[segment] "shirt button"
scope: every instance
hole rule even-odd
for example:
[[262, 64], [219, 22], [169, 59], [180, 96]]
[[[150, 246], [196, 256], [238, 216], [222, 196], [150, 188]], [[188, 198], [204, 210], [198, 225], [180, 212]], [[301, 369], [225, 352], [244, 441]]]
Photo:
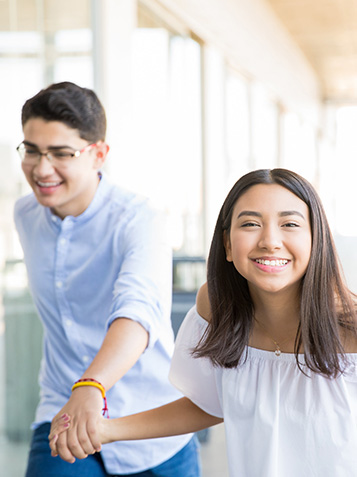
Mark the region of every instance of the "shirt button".
[[57, 281], [56, 284], [57, 289], [58, 288], [62, 288], [63, 284], [63, 282], [61, 281]]
[[85, 355], [84, 355], [82, 359], [83, 359], [83, 362], [87, 363], [89, 360], [90, 359], [89, 356]]
[[73, 323], [72, 320], [68, 319], [66, 319], [65, 323], [67, 327], [71, 327]]
[[65, 245], [66, 243], [66, 239], [62, 238], [60, 240], [60, 245]]

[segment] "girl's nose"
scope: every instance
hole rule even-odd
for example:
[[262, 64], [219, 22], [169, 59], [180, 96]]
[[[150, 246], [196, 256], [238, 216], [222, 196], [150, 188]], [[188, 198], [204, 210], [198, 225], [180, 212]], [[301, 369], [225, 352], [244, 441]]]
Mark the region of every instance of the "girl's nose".
[[278, 227], [270, 226], [262, 227], [262, 231], [259, 242], [259, 247], [266, 250], [275, 250], [281, 248], [282, 242], [280, 231]]

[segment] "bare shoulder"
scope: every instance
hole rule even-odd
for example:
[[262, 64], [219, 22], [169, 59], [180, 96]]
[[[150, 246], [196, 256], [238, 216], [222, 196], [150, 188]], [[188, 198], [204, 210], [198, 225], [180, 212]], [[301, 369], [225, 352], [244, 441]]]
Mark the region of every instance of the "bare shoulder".
[[348, 320], [345, 320], [344, 317], [343, 310], [339, 302], [336, 303], [336, 307], [338, 315], [341, 320], [340, 328], [339, 329], [341, 342], [345, 353], [357, 353], [357, 296], [351, 293], [352, 297], [352, 301], [354, 306], [352, 316], [348, 316]]
[[342, 332], [342, 338], [345, 352], [348, 353], [357, 353], [357, 338], [356, 333], [348, 332], [344, 330], [344, 332]]
[[198, 314], [207, 321], [210, 321], [211, 317], [211, 309], [209, 299], [207, 283], [206, 283], [202, 285], [198, 291], [196, 298], [196, 305]]

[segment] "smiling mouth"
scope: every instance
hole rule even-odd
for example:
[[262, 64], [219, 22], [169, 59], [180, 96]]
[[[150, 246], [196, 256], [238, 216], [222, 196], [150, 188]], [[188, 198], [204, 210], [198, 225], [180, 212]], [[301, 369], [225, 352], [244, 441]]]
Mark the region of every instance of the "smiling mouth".
[[43, 188], [46, 188], [55, 187], [61, 184], [63, 182], [46, 182], [36, 181], [37, 185]]
[[290, 260], [284, 259], [269, 260], [261, 259], [254, 259], [255, 262], [259, 264], [273, 267], [276, 266], [281, 266], [286, 265], [289, 261]]

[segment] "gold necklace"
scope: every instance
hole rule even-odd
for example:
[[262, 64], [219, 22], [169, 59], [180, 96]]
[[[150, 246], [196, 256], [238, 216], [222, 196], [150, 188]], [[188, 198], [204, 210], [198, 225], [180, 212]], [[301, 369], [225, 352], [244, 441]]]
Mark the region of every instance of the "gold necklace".
[[281, 345], [288, 341], [289, 341], [290, 338], [288, 338], [279, 343], [270, 335], [262, 324], [255, 318], [254, 319], [256, 322], [265, 333], [273, 342], [274, 343], [276, 348], [274, 352], [277, 357], [279, 357], [281, 354]]

